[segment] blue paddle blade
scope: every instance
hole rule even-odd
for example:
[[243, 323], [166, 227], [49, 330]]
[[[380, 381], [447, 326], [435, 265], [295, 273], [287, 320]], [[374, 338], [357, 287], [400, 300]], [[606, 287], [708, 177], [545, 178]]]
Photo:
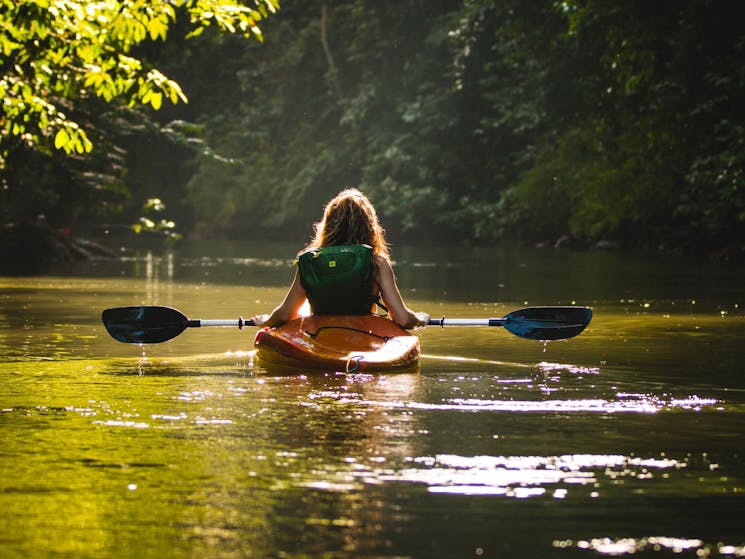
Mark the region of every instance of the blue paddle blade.
[[589, 308], [573, 306], [550, 306], [548, 307], [529, 307], [511, 312], [502, 319], [494, 319], [494, 325], [500, 325], [513, 334], [526, 339], [545, 341], [567, 339], [580, 334], [592, 320], [592, 312]]
[[174, 338], [190, 325], [189, 319], [177, 310], [169, 307], [151, 306], [134, 306], [114, 308], [103, 310], [102, 319], [105, 326], [110, 335], [117, 340], [124, 343], [160, 343]]

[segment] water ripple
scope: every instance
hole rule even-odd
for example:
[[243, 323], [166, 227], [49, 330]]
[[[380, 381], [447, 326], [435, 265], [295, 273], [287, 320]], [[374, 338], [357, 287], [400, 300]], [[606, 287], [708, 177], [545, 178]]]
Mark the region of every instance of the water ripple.
[[456, 398], [448, 399], [441, 403], [432, 403], [411, 401], [407, 402], [358, 400], [343, 397], [338, 399], [339, 403], [350, 404], [354, 403], [376, 407], [440, 411], [444, 410], [474, 412], [582, 412], [615, 413], [620, 412], [649, 413], [676, 410], [700, 411], [705, 408], [717, 408], [722, 405], [719, 400], [711, 398], [702, 398], [695, 395], [664, 398], [660, 396], [643, 394], [619, 393], [617, 399], [590, 398], [586, 399], [513, 400], [491, 400], [472, 398]]
[[589, 487], [589, 498], [598, 498], [602, 480], [618, 483], [625, 478], [642, 482], [658, 477], [668, 477], [669, 472], [689, 468], [689, 458], [681, 460], [666, 457], [646, 458], [613, 454], [571, 454], [555, 456], [463, 456], [451, 454], [441, 454], [432, 456], [407, 457], [399, 467], [373, 461], [369, 465], [363, 461], [351, 460], [352, 470], [334, 470], [314, 469], [312, 479], [298, 480], [301, 486], [330, 492], [345, 492], [358, 489], [363, 485], [386, 483], [412, 483], [425, 485], [430, 493], [501, 496], [522, 499], [547, 495], [554, 499], [565, 499], [568, 495], [570, 486]]

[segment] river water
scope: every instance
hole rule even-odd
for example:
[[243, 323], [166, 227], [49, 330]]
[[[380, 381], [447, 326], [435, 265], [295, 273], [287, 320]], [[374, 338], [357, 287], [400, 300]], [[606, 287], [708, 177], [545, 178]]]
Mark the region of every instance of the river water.
[[526, 305], [578, 304], [593, 307], [594, 322], [576, 339], [546, 344], [519, 339], [496, 327], [430, 327], [419, 331], [423, 354], [418, 371], [384, 375], [265, 371], [252, 362], [253, 329], [191, 328], [167, 343], [142, 347], [116, 343], [104, 330], [99, 316], [104, 308], [140, 304], [174, 306], [192, 318], [236, 318], [270, 310], [281, 298], [293, 272], [290, 260], [296, 248], [281, 244], [186, 244], [174, 252], [130, 251], [119, 260], [51, 270], [45, 275], [0, 278], [0, 555], [4, 558], [50, 557], [191, 558], [452, 558], [745, 557], [745, 335], [745, 268], [742, 264], [531, 249], [394, 247], [393, 254], [401, 290], [411, 308], [449, 317], [495, 317]]

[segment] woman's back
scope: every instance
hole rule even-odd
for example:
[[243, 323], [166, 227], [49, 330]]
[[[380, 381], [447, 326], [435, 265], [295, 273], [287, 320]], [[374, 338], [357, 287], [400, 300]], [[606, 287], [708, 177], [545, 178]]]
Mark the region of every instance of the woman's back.
[[298, 271], [301, 283], [307, 296], [313, 314], [369, 314], [373, 306], [378, 300], [376, 285], [374, 278], [373, 251], [368, 244], [326, 246], [305, 251], [298, 257]]

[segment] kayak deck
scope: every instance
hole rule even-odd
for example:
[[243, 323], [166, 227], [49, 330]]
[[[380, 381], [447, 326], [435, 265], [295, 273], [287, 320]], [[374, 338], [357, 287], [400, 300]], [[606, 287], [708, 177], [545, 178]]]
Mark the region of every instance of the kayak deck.
[[388, 318], [374, 315], [315, 315], [294, 319], [279, 327], [260, 330], [254, 339], [259, 365], [350, 372], [378, 372], [395, 371], [410, 368], [417, 363], [420, 353], [419, 338], [401, 328]]

